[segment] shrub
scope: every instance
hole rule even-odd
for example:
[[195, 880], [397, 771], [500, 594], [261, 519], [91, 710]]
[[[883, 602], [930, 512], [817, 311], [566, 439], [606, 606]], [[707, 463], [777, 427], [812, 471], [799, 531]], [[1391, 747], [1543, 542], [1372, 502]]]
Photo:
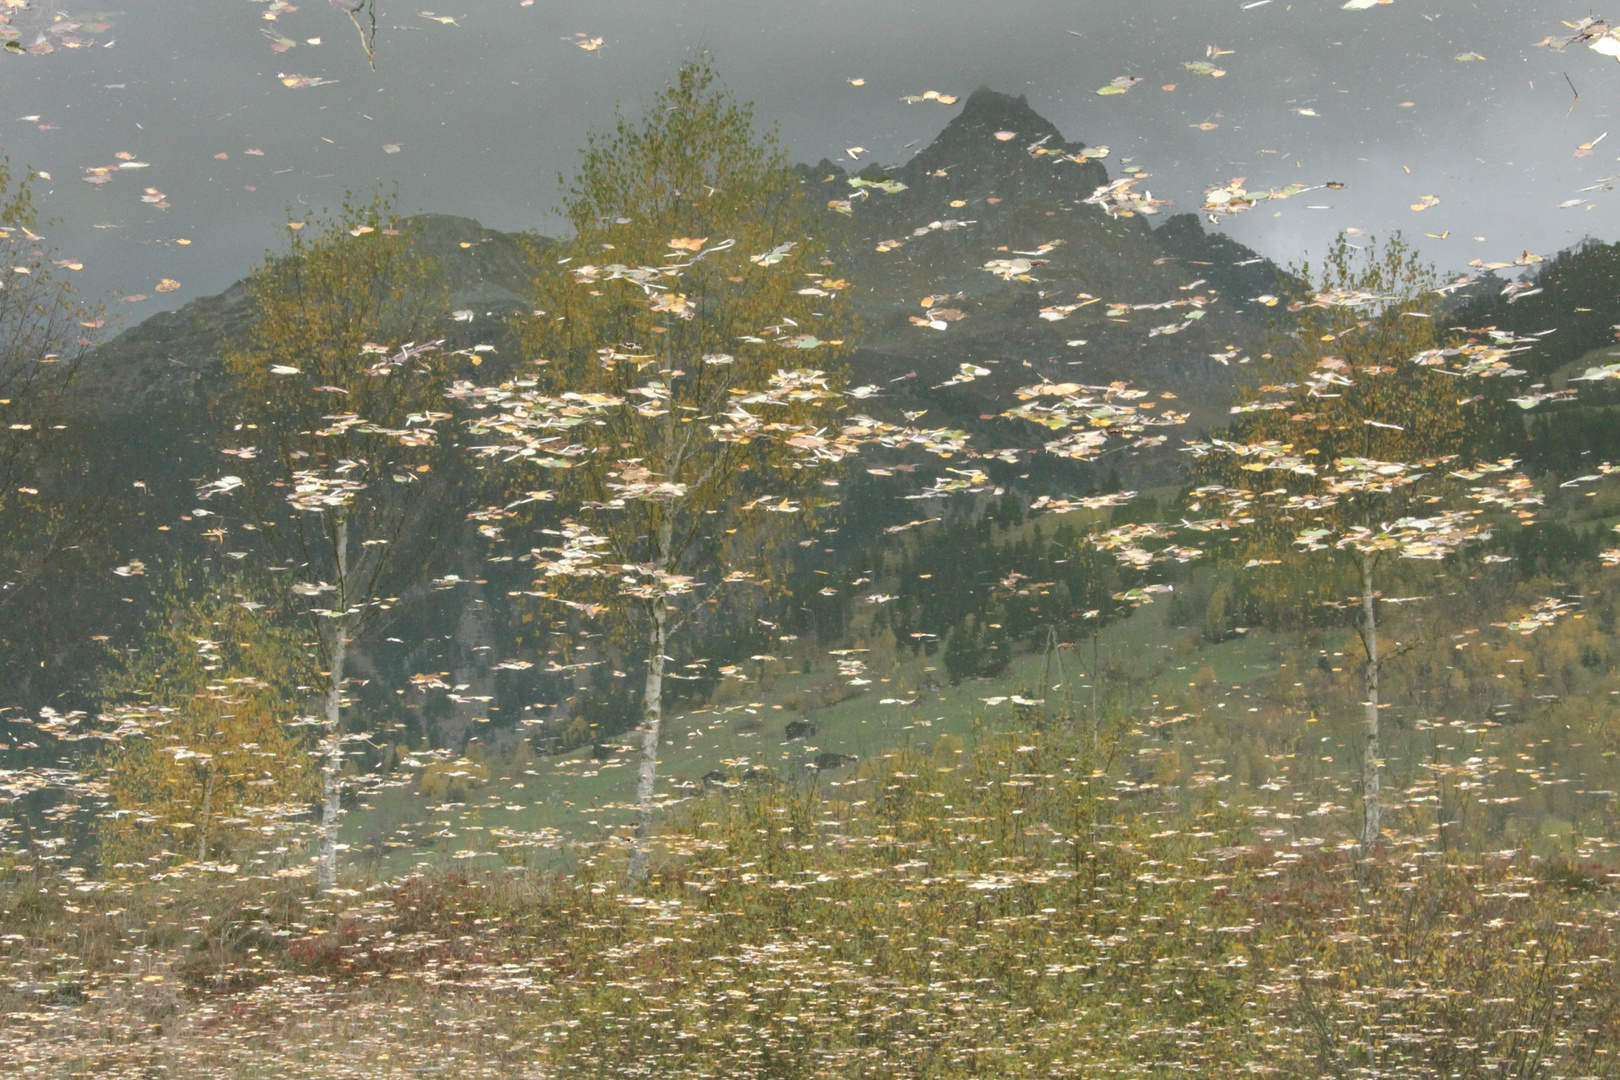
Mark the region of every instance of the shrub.
[[483, 763], [462, 758], [452, 762], [434, 762], [425, 767], [420, 778], [420, 790], [423, 797], [433, 802], [464, 801], [468, 794], [482, 787], [487, 783], [489, 775], [488, 767]]

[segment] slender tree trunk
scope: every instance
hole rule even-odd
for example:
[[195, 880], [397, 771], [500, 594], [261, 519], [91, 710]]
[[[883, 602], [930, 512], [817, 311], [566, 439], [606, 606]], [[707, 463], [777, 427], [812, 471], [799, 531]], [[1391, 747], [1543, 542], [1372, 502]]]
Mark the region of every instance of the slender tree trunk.
[[347, 522], [341, 519], [337, 526], [338, 580], [337, 600], [341, 613], [333, 619], [334, 635], [329, 652], [330, 671], [325, 710], [325, 735], [322, 746], [322, 809], [319, 829], [317, 878], [319, 891], [328, 892], [336, 888], [339, 827], [341, 811], [343, 748], [341, 701], [349, 633], [349, 617], [347, 613]]
[[331, 650], [331, 670], [325, 710], [325, 737], [322, 743], [322, 808], [319, 829], [318, 870], [318, 889], [324, 893], [336, 887], [338, 841], [342, 791], [341, 772], [343, 761], [343, 734], [341, 726], [341, 697], [348, 639], [346, 619], [338, 619], [336, 635]]
[[637, 788], [637, 810], [630, 861], [626, 876], [626, 887], [633, 891], [638, 890], [645, 884], [649, 871], [648, 843], [652, 832], [653, 800], [657, 771], [657, 759], [662, 717], [662, 696], [667, 636], [667, 611], [662, 596], [654, 599], [653, 627], [649, 634], [648, 643], [650, 651], [644, 694], [644, 717], [641, 733], [641, 752]]
[[1363, 583], [1363, 639], [1366, 651], [1365, 678], [1365, 740], [1362, 769], [1363, 823], [1361, 837], [1361, 852], [1368, 854], [1375, 850], [1381, 837], [1381, 753], [1379, 733], [1379, 689], [1380, 659], [1375, 596], [1373, 586], [1372, 555], [1364, 554], [1361, 559]]
[[1093, 681], [1091, 685], [1091, 733], [1092, 749], [1095, 754], [1099, 747], [1099, 738], [1100, 722], [1098, 696], [1098, 686], [1100, 681], [1099, 656], [1099, 632], [1094, 629], [1092, 635], [1093, 669], [1091, 675]]
[[[652, 831], [653, 801], [657, 772], [657, 761], [663, 709], [662, 697], [668, 629], [667, 599], [661, 595], [653, 597], [652, 624], [648, 636], [649, 657], [644, 692], [644, 718], [641, 731], [641, 751], [637, 787], [637, 809], [630, 857], [625, 883], [628, 890], [637, 892], [645, 883], [649, 873], [649, 843]], [[665, 522], [660, 533], [660, 567], [667, 569], [672, 534], [669, 524]]]
[[211, 800], [216, 780], [216, 766], [211, 757], [208, 767], [208, 772], [201, 812], [197, 861], [200, 863], [206, 860], [207, 845], [211, 811]]

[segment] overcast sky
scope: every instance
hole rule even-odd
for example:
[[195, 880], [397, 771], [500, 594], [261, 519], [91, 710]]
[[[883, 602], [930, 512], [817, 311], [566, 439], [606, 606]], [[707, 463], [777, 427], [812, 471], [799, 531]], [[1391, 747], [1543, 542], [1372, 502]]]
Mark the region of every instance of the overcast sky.
[[[1226, 221], [1220, 229], [1283, 262], [1318, 253], [1341, 228], [1407, 229], [1442, 266], [1555, 251], [1585, 237], [1620, 238], [1620, 192], [1579, 190], [1620, 171], [1620, 133], [1575, 156], [1614, 123], [1620, 64], [1580, 45], [1559, 53], [1533, 45], [1585, 11], [1544, 0], [1394, 0], [1363, 11], [1341, 11], [1340, 0], [939, 0], [930, 4], [873, 0], [421, 0], [381, 0], [376, 72], [369, 70], [352, 25], [328, 0], [299, 0], [291, 12], [260, 0], [130, 0], [105, 30], [78, 29], [81, 46], [35, 56], [0, 55], [0, 152], [37, 171], [48, 240], [85, 266], [75, 276], [89, 294], [142, 293], [147, 300], [113, 306], [128, 322], [226, 287], [280, 240], [289, 204], [298, 216], [379, 181], [397, 182], [402, 209], [464, 214], [500, 229], [556, 230], [557, 172], [571, 168], [587, 130], [610, 123], [616, 106], [635, 112], [697, 47], [711, 49], [728, 84], [805, 161], [864, 145], [879, 160], [896, 163], [935, 135], [960, 107], [899, 100], [930, 89], [963, 97], [980, 85], [1025, 96], [1069, 138], [1112, 147], [1111, 175], [1124, 155], [1148, 168], [1152, 192], [1192, 211], [1206, 187], [1243, 175], [1251, 188], [1342, 180], [1345, 190], [1316, 192]], [[121, 151], [150, 167], [120, 170], [100, 187], [84, 182], [87, 168], [119, 165]], [[27, 45], [53, 4], [12, 16]], [[1182, 64], [1205, 59], [1212, 45], [1224, 78], [1193, 75]], [[1123, 74], [1144, 79], [1125, 95], [1102, 97], [1094, 91]], [[280, 75], [330, 79], [331, 84], [290, 90]], [[161, 191], [167, 210], [141, 201], [146, 187]], [[594, 51], [576, 47], [577, 35], [603, 40]], [[1410, 208], [1426, 194], [1440, 203], [1418, 213]], [[280, 36], [298, 43], [282, 53], [271, 51]]]

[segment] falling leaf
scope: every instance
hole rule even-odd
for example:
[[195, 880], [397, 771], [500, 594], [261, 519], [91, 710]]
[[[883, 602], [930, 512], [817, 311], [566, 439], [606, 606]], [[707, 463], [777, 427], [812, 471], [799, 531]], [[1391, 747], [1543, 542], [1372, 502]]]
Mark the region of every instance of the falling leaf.
[[175, 291], [181, 288], [181, 283], [173, 279], [163, 278], [155, 287], [155, 291], [160, 292], [170, 292]]

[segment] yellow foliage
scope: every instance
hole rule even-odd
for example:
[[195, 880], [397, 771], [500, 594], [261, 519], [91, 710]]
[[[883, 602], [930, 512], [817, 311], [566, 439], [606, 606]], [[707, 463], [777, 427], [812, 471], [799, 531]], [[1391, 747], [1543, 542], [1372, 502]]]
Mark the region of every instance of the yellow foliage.
[[[1234, 428], [1235, 441], [1252, 444], [1280, 442], [1316, 470], [1317, 476], [1271, 471], [1259, 478], [1245, 468], [1248, 459], [1213, 455], [1201, 469], [1204, 478], [1258, 491], [1277, 486], [1295, 494], [1319, 493], [1323, 477], [1341, 457], [1411, 463], [1466, 452], [1476, 419], [1476, 402], [1465, 402], [1457, 376], [1409, 362], [1413, 356], [1440, 343], [1435, 324], [1439, 309], [1434, 270], [1398, 235], [1358, 252], [1341, 237], [1320, 267], [1297, 268], [1313, 290], [1290, 305], [1291, 316], [1270, 339], [1270, 362], [1260, 371], [1260, 383], [1243, 391], [1244, 403], [1287, 399], [1288, 407], [1239, 411]], [[1251, 595], [1279, 613], [1310, 620], [1324, 602], [1360, 593], [1360, 580], [1341, 580], [1340, 559], [1316, 560], [1298, 549], [1295, 538], [1312, 527], [1341, 531], [1346, 527], [1399, 518], [1413, 505], [1427, 505], [1428, 489], [1407, 487], [1378, 497], [1360, 493], [1308, 509], [1266, 513], [1244, 531], [1236, 553], [1240, 562], [1281, 559], [1279, 571], [1249, 571], [1242, 582]], [[1351, 298], [1382, 297], [1383, 301], [1358, 304], [1339, 302]]]
[[432, 802], [461, 801], [471, 791], [479, 789], [487, 783], [489, 775], [488, 767], [484, 763], [464, 758], [453, 762], [433, 762], [425, 768], [420, 779], [420, 789], [423, 796]]
[[[613, 131], [593, 136], [564, 202], [576, 235], [562, 247], [534, 250], [532, 315], [513, 320], [524, 356], [537, 358], [525, 375], [541, 393], [599, 395], [638, 403], [568, 430], [568, 439], [589, 448], [572, 468], [512, 473], [514, 492], [556, 483], [595, 532], [608, 537], [615, 560], [672, 571], [698, 559], [734, 569], [783, 551], [785, 534], [798, 530], [832, 491], [817, 484], [830, 470], [796, 467], [797, 456], [772, 437], [724, 441], [710, 433], [751, 393], [766, 390], [780, 369], [815, 368], [833, 375], [854, 324], [842, 294], [816, 285], [834, 274], [817, 231], [818, 219], [782, 146], [754, 130], [750, 111], [717, 87], [714, 70], [701, 61], [685, 66], [638, 123], [623, 119]], [[823, 395], [762, 407], [770, 424], [826, 426], [836, 417], [836, 404]], [[768, 497], [775, 506], [802, 492], [802, 513], [738, 512], [739, 505]], [[630, 467], [642, 481], [667, 485], [670, 498], [624, 497]], [[616, 579], [598, 582], [621, 607]]]
[[127, 868], [154, 860], [236, 861], [257, 846], [276, 847], [285, 840], [269, 838], [306, 814], [315, 789], [306, 741], [291, 724], [300, 710], [296, 684], [310, 672], [296, 637], [267, 609], [255, 605], [240, 579], [215, 580], [191, 589], [178, 579], [167, 604], [147, 630], [140, 649], [131, 650], [102, 686], [107, 714], [119, 722], [120, 738], [99, 755], [94, 765], [106, 781], [112, 804], [99, 826], [103, 863], [110, 868]]

